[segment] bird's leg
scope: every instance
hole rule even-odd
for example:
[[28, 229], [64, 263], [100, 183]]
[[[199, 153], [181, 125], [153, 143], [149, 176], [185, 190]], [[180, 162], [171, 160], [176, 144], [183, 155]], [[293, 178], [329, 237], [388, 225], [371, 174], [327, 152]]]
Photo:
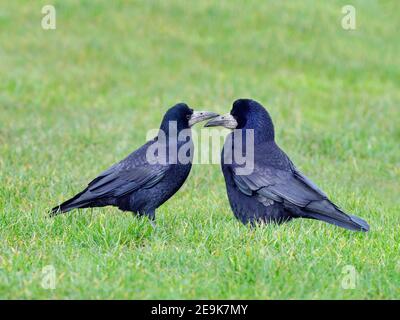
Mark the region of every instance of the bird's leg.
[[146, 213], [149, 219], [150, 223], [154, 229], [156, 228], [155, 215], [155, 210], [153, 210], [151, 211]]

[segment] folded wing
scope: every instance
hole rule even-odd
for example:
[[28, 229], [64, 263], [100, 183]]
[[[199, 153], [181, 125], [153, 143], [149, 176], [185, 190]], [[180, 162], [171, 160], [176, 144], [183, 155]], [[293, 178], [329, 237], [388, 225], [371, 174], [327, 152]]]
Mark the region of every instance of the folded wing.
[[235, 165], [231, 167], [235, 184], [242, 193], [251, 197], [267, 206], [274, 202], [282, 203], [287, 210], [298, 216], [322, 220], [348, 229], [366, 231], [370, 228], [365, 221], [357, 217], [345, 213], [329, 200], [325, 193], [321, 190], [309, 179], [299, 171], [291, 163], [291, 169], [287, 171], [281, 170], [263, 165], [258, 165], [255, 162], [254, 172], [249, 175], [237, 175]]
[[140, 166], [127, 165], [122, 163], [113, 166], [101, 174], [95, 179], [89, 183], [88, 187], [80, 193], [58, 206], [52, 209], [52, 214], [63, 212], [66, 212], [75, 208], [83, 207], [93, 202], [109, 198], [119, 198], [136, 191], [140, 189], [149, 189], [155, 185], [163, 179], [169, 166], [144, 164]]

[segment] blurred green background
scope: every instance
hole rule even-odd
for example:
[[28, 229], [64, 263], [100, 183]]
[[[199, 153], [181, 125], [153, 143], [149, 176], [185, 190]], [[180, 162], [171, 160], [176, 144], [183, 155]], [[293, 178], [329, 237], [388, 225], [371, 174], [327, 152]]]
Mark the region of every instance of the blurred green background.
[[[0, 298], [153, 298], [333, 299], [346, 298], [400, 298], [399, 187], [400, 21], [398, 1], [350, 1], [356, 10], [356, 30], [343, 30], [341, 8], [349, 1], [10, 1], [0, 0]], [[267, 107], [275, 123], [278, 142], [296, 164], [343, 208], [366, 219], [372, 227], [368, 234], [353, 233], [317, 221], [299, 220], [280, 226], [271, 225], [252, 229], [242, 225], [233, 218], [225, 193], [225, 185], [218, 165], [195, 165], [184, 187], [157, 211], [157, 227], [153, 230], [148, 222], [111, 208], [77, 211], [52, 219], [47, 218], [47, 210], [80, 190], [97, 174], [144, 143], [147, 131], [158, 126], [165, 110], [177, 102], [184, 101], [194, 108], [228, 112], [234, 99], [251, 96]], [[42, 7], [50, 3], [56, 7], [56, 30], [41, 29]], [[55, 269], [55, 290], [46, 289], [44, 267], [50, 265]], [[355, 271], [351, 288], [346, 290], [347, 265]]]

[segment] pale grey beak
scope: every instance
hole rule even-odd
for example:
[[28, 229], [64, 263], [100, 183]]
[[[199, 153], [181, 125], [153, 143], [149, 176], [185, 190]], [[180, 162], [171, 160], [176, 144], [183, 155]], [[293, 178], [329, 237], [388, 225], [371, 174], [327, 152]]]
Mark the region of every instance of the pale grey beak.
[[233, 116], [228, 113], [228, 114], [223, 115], [216, 117], [205, 124], [205, 127], [209, 127], [222, 126], [229, 129], [234, 129], [236, 128], [238, 124], [236, 120]]
[[194, 111], [189, 120], [189, 126], [191, 127], [195, 124], [202, 121], [217, 117], [219, 114], [213, 112], [205, 111]]

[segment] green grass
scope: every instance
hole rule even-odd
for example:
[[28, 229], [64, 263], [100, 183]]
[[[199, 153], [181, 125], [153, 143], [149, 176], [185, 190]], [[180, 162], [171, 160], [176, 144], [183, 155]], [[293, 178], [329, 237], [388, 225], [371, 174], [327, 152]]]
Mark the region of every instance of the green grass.
[[[242, 1], [134, 1], [1, 1], [0, 26], [0, 298], [212, 298], [279, 299], [400, 298], [400, 203], [399, 199], [400, 157], [400, 54], [398, 1], [351, 1], [357, 11], [357, 29], [349, 32], [341, 28], [341, 7], [349, 1], [251, 1], [244, 5]], [[366, 219], [372, 225], [369, 233], [354, 233], [317, 221], [299, 220], [280, 226], [270, 225], [253, 229], [239, 224], [230, 210], [219, 165], [195, 165], [184, 187], [157, 211], [157, 228], [153, 229], [148, 222], [111, 208], [77, 211], [52, 219], [47, 218], [47, 210], [80, 190], [101, 171], [143, 144], [148, 130], [157, 127], [165, 110], [176, 102], [184, 101], [195, 108], [227, 112], [235, 98], [252, 97], [267, 106], [275, 122], [278, 142], [302, 171], [317, 183], [343, 208]], [[42, 5], [54, 3], [57, 11], [57, 31], [43, 31], [40, 26]], [[52, 264], [56, 270], [56, 290], [46, 290], [41, 286], [42, 268]], [[343, 267], [352, 265], [358, 274], [355, 289], [342, 289]]]

